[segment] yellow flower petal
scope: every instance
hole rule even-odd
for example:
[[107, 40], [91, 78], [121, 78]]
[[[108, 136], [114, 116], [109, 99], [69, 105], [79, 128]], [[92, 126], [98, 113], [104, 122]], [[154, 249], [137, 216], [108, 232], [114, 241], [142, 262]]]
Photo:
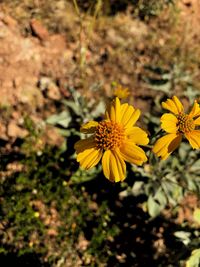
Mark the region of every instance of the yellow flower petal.
[[[125, 113], [127, 113], [128, 108], [129, 110], [130, 105], [127, 103], [123, 104], [121, 106], [121, 122], [122, 120], [122, 119]], [[132, 106], [133, 111], [134, 109], [134, 107]]]
[[147, 145], [149, 142], [149, 140], [146, 132], [140, 128], [135, 126], [130, 129], [129, 129], [126, 131], [127, 137], [130, 141], [136, 144], [141, 145]]
[[121, 109], [122, 111], [121, 122], [124, 126], [126, 129], [133, 126], [136, 122], [140, 116], [140, 110], [138, 109], [136, 110], [133, 108], [134, 107], [126, 104], [123, 104]]
[[194, 124], [198, 126], [200, 125], [200, 117], [198, 117], [194, 120]]
[[167, 101], [163, 102], [162, 101], [162, 106], [163, 108], [168, 110], [175, 114], [177, 114], [182, 113], [184, 109], [183, 110], [183, 106], [182, 104], [176, 96], [173, 96], [172, 99], [167, 99]]
[[122, 113], [121, 120], [121, 124], [122, 122], [124, 126], [130, 119], [135, 110], [133, 106], [131, 106], [126, 103], [127, 104], [123, 104], [121, 108], [121, 115]]
[[162, 160], [163, 160], [167, 159], [170, 154], [178, 147], [182, 139], [182, 135], [173, 133], [171, 133], [164, 136], [157, 140], [152, 150], [157, 156], [162, 158]]
[[126, 129], [132, 127], [134, 124], [135, 126], [135, 124], [139, 118], [141, 113], [139, 109], [136, 109], [133, 114], [131, 118], [127, 123], [125, 126]]
[[125, 161], [138, 165], [141, 165], [144, 164], [142, 163], [147, 161], [147, 158], [144, 151], [139, 147], [133, 143], [129, 140], [126, 140], [123, 145], [120, 149], [120, 152]]
[[188, 133], [185, 134], [185, 136], [188, 140], [193, 149], [199, 149], [200, 147], [200, 130], [193, 130], [192, 132]]
[[189, 116], [192, 118], [199, 116], [200, 116], [200, 106], [197, 102], [196, 99], [194, 103], [194, 104], [191, 111], [190, 110]]
[[85, 169], [89, 169], [97, 165], [100, 160], [102, 156], [102, 150], [94, 148], [89, 148], [91, 149], [87, 149], [80, 153], [78, 153], [77, 157], [77, 161], [80, 162], [81, 167]]
[[105, 113], [105, 119], [110, 120], [114, 122], [120, 122], [121, 116], [121, 105], [120, 101], [118, 97], [117, 96], [107, 108], [106, 112]]
[[94, 121], [90, 121], [81, 126], [80, 130], [81, 132], [86, 134], [90, 134], [95, 132], [97, 125], [98, 127], [98, 122]]
[[96, 147], [96, 144], [93, 136], [89, 137], [89, 138], [77, 141], [74, 146], [75, 149], [77, 154], [81, 152], [82, 152], [87, 149], [94, 148]]
[[178, 129], [177, 125], [178, 119], [173, 114], [167, 113], [163, 115], [162, 114], [161, 121], [161, 128], [167, 132], [168, 133], [176, 133]]
[[183, 112], [184, 109], [182, 104], [179, 99], [175, 96], [173, 96], [172, 99], [174, 102], [177, 108], [177, 110], [179, 113]]
[[122, 181], [125, 179], [126, 171], [126, 165], [124, 161], [116, 151], [107, 150], [106, 152], [105, 150], [102, 160], [102, 165], [104, 174], [106, 178], [113, 182], [117, 182]]

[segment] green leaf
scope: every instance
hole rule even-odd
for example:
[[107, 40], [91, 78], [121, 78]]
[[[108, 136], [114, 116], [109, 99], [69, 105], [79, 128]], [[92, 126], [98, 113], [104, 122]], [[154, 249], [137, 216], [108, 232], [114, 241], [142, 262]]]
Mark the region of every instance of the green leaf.
[[190, 237], [191, 235], [191, 233], [190, 232], [180, 231], [176, 231], [174, 234], [174, 236], [178, 238], [184, 245], [188, 245], [191, 241]]
[[80, 107], [80, 104], [77, 103], [73, 101], [68, 100], [64, 100], [63, 102], [62, 100], [63, 104], [64, 104], [69, 108], [78, 116], [79, 116], [83, 115]]
[[193, 218], [195, 221], [196, 222], [199, 224], [200, 224], [200, 208], [196, 208], [193, 213]]
[[152, 195], [150, 195], [147, 202], [147, 206], [149, 214], [151, 217], [155, 217], [159, 215], [162, 209], [160, 204], [154, 199]]
[[48, 123], [52, 125], [59, 125], [65, 128], [67, 128], [68, 127], [70, 122], [71, 122], [71, 117], [69, 112], [68, 111], [65, 111], [61, 112], [61, 113], [50, 116], [46, 121]]
[[164, 189], [168, 198], [168, 202], [173, 205], [173, 206], [177, 204], [177, 202], [181, 200], [183, 196], [183, 191], [182, 187], [177, 184], [176, 185], [176, 180], [173, 172], [170, 174], [168, 174], [167, 179], [162, 181], [162, 186]]
[[133, 186], [131, 190], [132, 194], [135, 196], [137, 196], [143, 193], [144, 191], [144, 182], [142, 181], [136, 181]]
[[95, 118], [103, 114], [104, 114], [105, 110], [105, 103], [101, 101], [100, 101], [92, 112], [91, 114], [93, 118]]
[[70, 181], [74, 184], [79, 184], [90, 181], [91, 180], [95, 179], [101, 170], [100, 166], [93, 168], [90, 170], [84, 170], [80, 168], [71, 176]]
[[187, 261], [186, 262], [186, 267], [199, 267], [200, 263], [200, 249], [195, 249], [197, 250], [193, 250], [191, 255]]
[[162, 189], [160, 188], [159, 188], [154, 197], [155, 201], [156, 199], [158, 203], [159, 202], [162, 208], [162, 209], [166, 206], [167, 202], [166, 196]]
[[200, 159], [198, 159], [194, 164], [193, 162], [192, 168], [191, 166], [190, 171], [195, 172], [196, 173], [200, 171]]
[[8, 252], [4, 247], [0, 247], [0, 254], [7, 254]]
[[188, 85], [186, 91], [184, 93], [185, 96], [189, 98], [191, 104], [192, 103], [193, 103], [195, 99], [199, 96], [199, 90], [197, 90], [193, 87], [194, 86]]
[[187, 181], [187, 184], [188, 190], [195, 191], [193, 192], [197, 191], [197, 185], [195, 181], [196, 175], [195, 176], [191, 175], [193, 174], [187, 173], [186, 172], [185, 177]]

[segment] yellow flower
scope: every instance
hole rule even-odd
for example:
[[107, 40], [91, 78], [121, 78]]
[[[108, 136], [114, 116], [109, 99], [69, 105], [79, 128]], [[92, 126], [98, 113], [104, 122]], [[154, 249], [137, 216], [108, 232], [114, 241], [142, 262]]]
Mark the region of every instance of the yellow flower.
[[134, 108], [130, 105], [126, 103], [121, 105], [119, 98], [115, 98], [105, 112], [105, 119], [100, 122], [91, 121], [85, 124], [81, 128], [81, 132], [92, 135], [86, 139], [80, 140], [75, 144], [75, 148], [77, 155], [77, 160], [83, 169], [89, 169], [95, 166], [102, 159], [102, 166], [105, 177], [111, 181], [115, 182], [124, 181], [126, 174], [126, 166], [125, 161], [139, 165], [148, 160], [144, 152], [138, 145], [147, 145], [149, 141], [146, 132], [136, 126], [134, 126], [140, 115], [140, 110]]
[[117, 98], [123, 99], [127, 98], [130, 94], [130, 90], [127, 88], [120, 86], [122, 85], [117, 85], [117, 86], [114, 90], [114, 96], [119, 97]]
[[167, 159], [170, 154], [178, 147], [181, 141], [183, 136], [185, 136], [189, 142], [193, 149], [200, 149], [200, 132], [197, 128], [200, 124], [200, 107], [196, 100], [189, 114], [184, 113], [184, 109], [182, 104], [176, 96], [173, 96], [172, 99], [167, 99], [167, 101], [162, 103], [162, 107], [168, 110], [173, 113], [167, 113], [161, 116], [161, 128], [168, 134], [158, 139], [153, 148], [153, 152], [159, 157], [163, 160]]

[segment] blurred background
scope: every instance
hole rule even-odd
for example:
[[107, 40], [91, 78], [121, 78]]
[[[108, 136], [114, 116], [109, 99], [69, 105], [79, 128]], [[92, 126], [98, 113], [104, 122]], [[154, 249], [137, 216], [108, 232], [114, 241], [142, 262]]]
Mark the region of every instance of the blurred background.
[[200, 203], [199, 199], [200, 185], [200, 169], [199, 152], [193, 150], [184, 142], [169, 160], [161, 163], [146, 149], [147, 154], [151, 160], [142, 167], [128, 165], [128, 175], [125, 182], [113, 184], [104, 177], [100, 166], [88, 171], [80, 169], [75, 156], [74, 143], [81, 138], [79, 131], [81, 124], [92, 119], [100, 120], [104, 113], [106, 103], [113, 98], [115, 89], [128, 90], [129, 94], [125, 100], [141, 110], [142, 114], [139, 125], [153, 137], [159, 130], [160, 125], [159, 118], [163, 113], [161, 102], [174, 95], [179, 96], [187, 110], [200, 95], [200, 4], [197, 0], [32, 0], [1, 0], [0, 5], [0, 258], [2, 266], [66, 267], [93, 266], [174, 267], [178, 266], [195, 267], [200, 266]]

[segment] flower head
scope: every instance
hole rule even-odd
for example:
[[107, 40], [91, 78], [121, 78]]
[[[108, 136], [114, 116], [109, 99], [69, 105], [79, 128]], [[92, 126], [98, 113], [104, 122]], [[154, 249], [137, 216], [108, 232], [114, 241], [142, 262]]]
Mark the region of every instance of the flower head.
[[153, 148], [153, 152], [158, 156], [160, 156], [163, 160], [167, 159], [170, 154], [178, 147], [181, 141], [183, 136], [188, 140], [193, 149], [200, 149], [200, 132], [197, 128], [200, 124], [200, 107], [196, 100], [189, 114], [184, 113], [184, 109], [182, 104], [176, 96], [173, 96], [172, 99], [168, 99], [164, 102], [162, 102], [162, 107], [170, 111], [172, 113], [167, 113], [161, 116], [161, 127], [167, 134], [159, 139], [158, 139]]
[[138, 165], [139, 165], [148, 160], [143, 150], [137, 145], [147, 145], [149, 141], [146, 132], [136, 126], [134, 126], [140, 115], [140, 111], [127, 103], [121, 104], [119, 99], [115, 98], [105, 112], [105, 119], [100, 122], [90, 121], [81, 127], [81, 132], [92, 135], [85, 139], [79, 141], [75, 144], [75, 148], [77, 155], [77, 160], [83, 169], [89, 169], [95, 166], [102, 159], [103, 172], [107, 179], [114, 182], [123, 181], [126, 176], [126, 166], [125, 161]]
[[117, 84], [114, 90], [114, 96], [119, 98], [122, 99], [126, 99], [130, 94], [130, 90], [128, 88], [124, 87], [123, 87], [119, 84]]

